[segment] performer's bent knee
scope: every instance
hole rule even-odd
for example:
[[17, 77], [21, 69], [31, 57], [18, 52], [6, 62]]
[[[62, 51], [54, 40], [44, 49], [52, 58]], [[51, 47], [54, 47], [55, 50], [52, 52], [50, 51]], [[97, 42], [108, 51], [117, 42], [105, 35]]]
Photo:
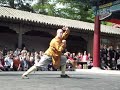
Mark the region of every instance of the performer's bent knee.
[[67, 59], [66, 56], [62, 55], [61, 58], [61, 64], [60, 62], [61, 66], [66, 64]]

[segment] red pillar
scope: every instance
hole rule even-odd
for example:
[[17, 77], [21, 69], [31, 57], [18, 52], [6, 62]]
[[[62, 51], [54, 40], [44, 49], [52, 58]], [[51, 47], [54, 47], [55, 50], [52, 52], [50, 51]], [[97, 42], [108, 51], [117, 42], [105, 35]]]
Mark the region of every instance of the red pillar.
[[94, 32], [94, 36], [93, 49], [93, 67], [100, 67], [100, 22], [98, 14], [96, 17], [95, 15], [95, 21]]

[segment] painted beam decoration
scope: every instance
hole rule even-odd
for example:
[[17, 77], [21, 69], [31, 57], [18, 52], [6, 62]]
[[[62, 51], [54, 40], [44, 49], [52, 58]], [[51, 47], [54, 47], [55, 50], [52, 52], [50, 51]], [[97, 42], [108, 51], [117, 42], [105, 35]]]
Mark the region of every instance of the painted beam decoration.
[[113, 14], [111, 13], [117, 13], [115, 12], [120, 11], [120, 0], [119, 0], [117, 1], [116, 1], [109, 3], [99, 6], [99, 11], [98, 9], [97, 13], [100, 17], [100, 20], [103, 20], [107, 18]]
[[90, 0], [91, 5], [95, 15], [99, 15], [100, 16], [100, 20], [103, 20], [107, 18], [112, 15], [112, 13], [119, 11], [120, 11], [120, 0]]

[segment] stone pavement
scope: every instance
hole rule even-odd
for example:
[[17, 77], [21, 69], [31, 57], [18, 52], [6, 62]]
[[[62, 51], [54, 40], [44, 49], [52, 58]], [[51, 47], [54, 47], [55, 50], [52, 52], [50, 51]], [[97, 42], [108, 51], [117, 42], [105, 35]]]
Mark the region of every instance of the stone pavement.
[[[60, 78], [60, 71], [36, 71], [35, 73], [33, 72], [29, 75], [30, 79], [21, 79], [21, 76], [24, 72], [19, 71], [15, 72], [0, 72], [0, 90], [120, 90], [120, 75], [118, 74], [113, 74], [99, 73], [92, 72], [89, 70], [83, 70], [79, 71], [75, 70], [77, 71], [67, 71], [66, 73], [70, 75], [71, 78]], [[97, 72], [97, 70], [95, 71]]]
[[80, 73], [84, 72], [83, 73], [96, 74], [102, 74], [115, 75], [120, 75], [120, 71], [118, 70], [103, 70], [99, 68], [93, 68], [91, 69], [76, 69], [77, 72], [82, 72]]

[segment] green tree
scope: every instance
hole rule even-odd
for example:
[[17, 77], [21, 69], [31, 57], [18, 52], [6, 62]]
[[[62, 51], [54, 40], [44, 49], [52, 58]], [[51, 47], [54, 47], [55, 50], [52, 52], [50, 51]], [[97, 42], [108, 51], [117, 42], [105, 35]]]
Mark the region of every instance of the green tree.
[[24, 5], [23, 0], [0, 0], [0, 5], [3, 6], [7, 6], [8, 7], [17, 9], [27, 11], [33, 12], [33, 11], [32, 7], [27, 3], [25, 4]]
[[[41, 14], [45, 14], [48, 15], [61, 17], [71, 19], [85, 21], [92, 22], [94, 21], [93, 17], [94, 18], [93, 12], [90, 7], [89, 2], [89, 0], [84, 0], [84, 3], [83, 1], [82, 3], [83, 0], [39, 0], [39, 2], [33, 6], [33, 9], [37, 12]], [[63, 7], [58, 7], [61, 5]]]
[[57, 15], [61, 17], [72, 19], [79, 20], [83, 21], [92, 22], [94, 21], [94, 17], [93, 12], [91, 9], [89, 2], [89, 0], [83, 0], [85, 1], [81, 0], [56, 0], [58, 3], [64, 5], [64, 8], [58, 8], [57, 11]]
[[109, 26], [112, 26], [113, 24], [114, 23], [103, 21], [101, 21], [101, 24]]
[[38, 3], [36, 3], [33, 7], [34, 11], [38, 13], [52, 16], [55, 16], [55, 11], [56, 13], [55, 7], [55, 3], [50, 3], [54, 0], [39, 0]]

